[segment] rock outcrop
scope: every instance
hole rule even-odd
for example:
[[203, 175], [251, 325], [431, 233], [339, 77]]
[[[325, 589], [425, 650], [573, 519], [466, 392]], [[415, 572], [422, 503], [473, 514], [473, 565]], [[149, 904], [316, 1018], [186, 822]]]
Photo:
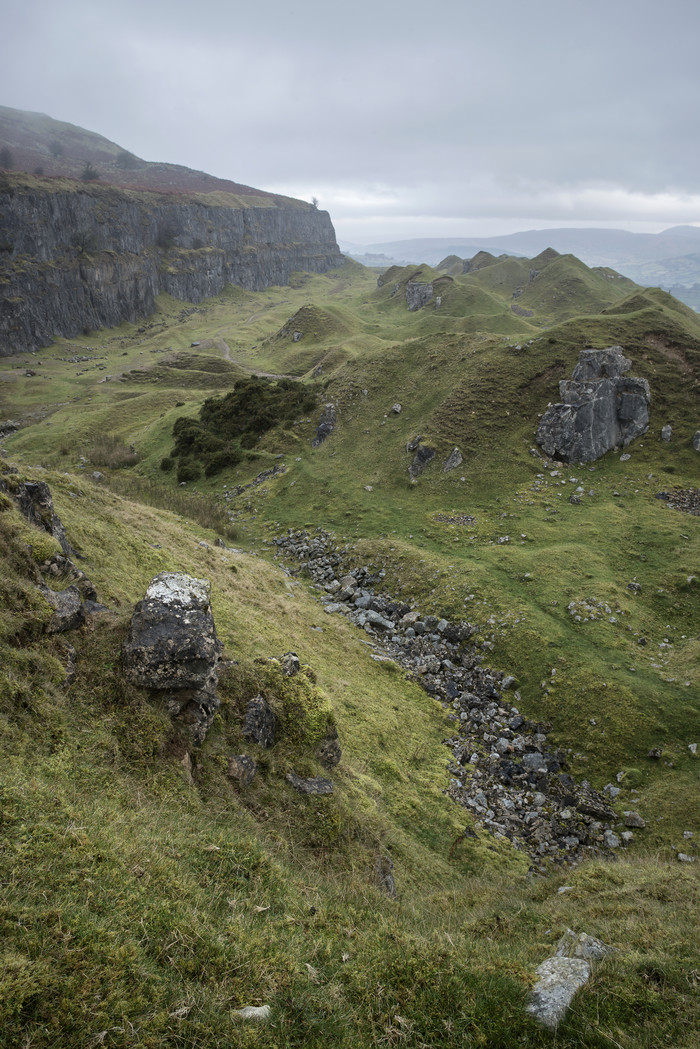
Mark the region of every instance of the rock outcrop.
[[335, 428], [337, 420], [337, 410], [335, 404], [331, 403], [327, 403], [323, 408], [316, 433], [312, 441], [312, 447], [317, 447], [329, 437]]
[[161, 698], [171, 716], [185, 726], [196, 745], [203, 741], [220, 704], [217, 694], [218, 668], [222, 647], [217, 637], [211, 608], [209, 583], [184, 574], [162, 573], [153, 579], [143, 600], [136, 605], [122, 653], [123, 671], [127, 680], [137, 686], [151, 690]]
[[560, 381], [561, 403], [550, 404], [540, 421], [537, 432], [537, 441], [548, 455], [566, 462], [586, 463], [594, 461], [613, 449], [627, 446], [648, 430], [650, 394], [648, 382], [644, 379], [624, 376], [631, 366], [631, 361], [624, 357], [622, 347], [614, 346], [602, 350], [590, 349], [582, 350], [571, 379]]
[[323, 272], [343, 262], [328, 213], [296, 200], [272, 196], [240, 198], [221, 194], [215, 205], [205, 198], [153, 193], [135, 193], [101, 185], [47, 179], [4, 175], [0, 181], [0, 280], [3, 290], [3, 308], [0, 312], [0, 356], [48, 345], [55, 336], [73, 336], [80, 332], [134, 321], [154, 313], [156, 297], [162, 292], [195, 303], [219, 293], [229, 283], [251, 290], [286, 284], [293, 271]]

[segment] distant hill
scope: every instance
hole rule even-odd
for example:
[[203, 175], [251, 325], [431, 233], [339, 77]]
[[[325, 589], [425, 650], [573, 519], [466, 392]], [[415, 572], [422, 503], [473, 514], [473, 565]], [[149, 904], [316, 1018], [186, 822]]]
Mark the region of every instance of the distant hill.
[[223, 179], [179, 165], [146, 161], [100, 135], [68, 123], [56, 120], [44, 114], [0, 107], [0, 168], [48, 176], [79, 178], [85, 176], [87, 165], [95, 176], [93, 180], [123, 188], [161, 192], [202, 193], [222, 192], [272, 198], [276, 195], [235, 182]]
[[398, 264], [440, 263], [446, 256], [471, 257], [481, 251], [487, 251], [495, 255], [533, 256], [550, 247], [563, 254], [572, 254], [590, 266], [611, 267], [638, 283], [662, 286], [693, 307], [697, 301], [697, 292], [693, 293], [693, 286], [700, 282], [700, 226], [676, 226], [657, 234], [640, 234], [618, 229], [586, 228], [564, 228], [525, 231], [496, 237], [466, 238], [423, 238], [366, 245], [362, 249], [364, 256], [351, 252], [352, 256], [365, 261], [371, 254], [393, 259]]

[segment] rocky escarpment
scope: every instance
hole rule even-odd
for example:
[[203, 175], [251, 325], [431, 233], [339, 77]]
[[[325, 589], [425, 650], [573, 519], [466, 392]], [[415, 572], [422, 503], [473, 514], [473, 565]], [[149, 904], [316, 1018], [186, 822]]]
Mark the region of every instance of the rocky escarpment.
[[[278, 536], [273, 542], [281, 555], [295, 559], [325, 591], [322, 601], [328, 614], [342, 614], [364, 631], [374, 648], [373, 659], [391, 659], [405, 669], [424, 689], [445, 705], [454, 728], [446, 743], [452, 754], [447, 794], [471, 813], [472, 819], [464, 834], [473, 834], [472, 825], [499, 838], [506, 838], [530, 856], [534, 870], [545, 870], [548, 863], [575, 863], [602, 850], [616, 849], [634, 838], [630, 829], [616, 835], [611, 826], [616, 817], [609, 803], [621, 790], [610, 783], [606, 788], [607, 797], [594, 790], [587, 781], [576, 782], [567, 770], [567, 753], [548, 742], [548, 726], [525, 718], [516, 704], [522, 701], [513, 678], [484, 667], [477, 625], [424, 614], [380, 592], [383, 572], [373, 572], [370, 566], [348, 568], [347, 553], [336, 547], [331, 536], [319, 529], [313, 535], [303, 530]], [[626, 826], [644, 826], [643, 820], [639, 820]]]
[[650, 397], [649, 384], [645, 379], [625, 376], [632, 362], [624, 357], [622, 347], [614, 346], [602, 350], [588, 349], [581, 351], [571, 379], [560, 381], [561, 403], [550, 404], [539, 422], [537, 440], [547, 454], [566, 462], [589, 463], [616, 448], [624, 447], [648, 430]]
[[162, 292], [193, 303], [219, 293], [229, 283], [251, 290], [287, 283], [294, 271], [324, 272], [342, 262], [329, 215], [303, 202], [279, 197], [244, 197], [217, 193], [215, 198], [129, 192], [112, 187], [74, 181], [4, 175], [0, 181], [0, 291], [4, 305], [0, 314], [0, 356], [48, 345], [55, 336], [66, 336], [139, 319], [154, 312], [156, 297]]

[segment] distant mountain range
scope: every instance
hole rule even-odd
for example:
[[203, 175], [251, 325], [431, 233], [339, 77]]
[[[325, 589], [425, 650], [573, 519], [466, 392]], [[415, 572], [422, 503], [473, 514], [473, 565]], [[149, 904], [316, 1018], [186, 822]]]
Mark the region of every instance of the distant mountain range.
[[670, 228], [657, 234], [640, 234], [618, 229], [588, 228], [562, 228], [526, 231], [494, 237], [468, 238], [422, 238], [373, 244], [362, 247], [340, 243], [341, 249], [366, 265], [383, 267], [389, 264], [428, 264], [436, 267], [446, 256], [453, 255], [468, 259], [483, 250], [495, 255], [505, 254], [531, 257], [550, 247], [563, 254], [572, 254], [590, 266], [609, 266], [641, 285], [662, 287], [696, 310], [700, 309], [700, 227], [683, 225]]

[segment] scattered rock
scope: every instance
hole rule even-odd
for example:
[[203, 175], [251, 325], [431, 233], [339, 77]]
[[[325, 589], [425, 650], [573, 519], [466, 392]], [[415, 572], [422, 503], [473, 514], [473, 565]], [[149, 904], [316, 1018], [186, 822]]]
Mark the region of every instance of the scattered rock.
[[332, 769], [338, 764], [342, 756], [342, 751], [338, 739], [337, 727], [331, 724], [328, 728], [326, 737], [319, 745], [316, 750], [316, 756], [319, 761], [325, 768]]
[[298, 655], [294, 652], [287, 652], [282, 657], [281, 662], [282, 672], [285, 677], [292, 677], [297, 675], [301, 669], [301, 664]]
[[377, 857], [375, 865], [375, 874], [379, 888], [387, 894], [391, 899], [397, 899], [397, 894], [394, 876], [393, 877], [394, 864], [390, 857], [383, 855]]
[[700, 453], [700, 430], [695, 432], [692, 441], [692, 446], [695, 451]]
[[462, 464], [463, 458], [459, 449], [455, 447], [445, 462], [443, 468], [443, 472], [448, 472], [456, 468]]
[[412, 462], [408, 469], [409, 474], [412, 479], [417, 478], [436, 455], [436, 451], [432, 446], [420, 444], [417, 448]]
[[667, 443], [671, 441], [672, 435], [672, 427], [667, 424], [661, 428], [661, 440]]
[[272, 1014], [270, 1005], [258, 1006], [247, 1006], [238, 1010], [233, 1010], [232, 1015], [242, 1019], [250, 1019], [260, 1021], [266, 1021], [270, 1019]]
[[627, 828], [644, 828], [646, 824], [643, 818], [635, 811], [628, 811], [623, 811], [624, 823]]
[[324, 407], [319, 420], [319, 424], [315, 435], [312, 441], [312, 447], [317, 447], [327, 439], [334, 430], [337, 420], [337, 409], [334, 403], [327, 403]]
[[324, 591], [323, 601], [327, 614], [340, 614], [363, 629], [373, 650], [371, 658], [400, 667], [446, 707], [456, 728], [445, 742], [452, 754], [448, 795], [468, 812], [474, 825], [497, 837], [505, 837], [531, 857], [534, 870], [543, 871], [547, 862], [573, 864], [607, 849], [604, 833], [617, 818], [606, 799], [587, 784], [577, 784], [566, 772], [566, 754], [547, 748], [547, 728], [524, 718], [514, 704], [520, 700], [514, 677], [482, 667], [482, 646], [473, 640], [478, 628], [471, 623], [426, 615], [379, 591], [383, 573], [366, 566], [346, 571], [344, 550], [336, 547], [329, 532], [290, 531], [273, 540], [280, 554], [294, 559]]
[[17, 479], [15, 473], [11, 472], [0, 479], [0, 489], [13, 499], [28, 522], [53, 536], [59, 543], [66, 558], [77, 555], [67, 540], [65, 529], [54, 508], [50, 488], [46, 482], [21, 481]]
[[402, 410], [402, 406], [401, 404], [397, 402], [392, 405], [392, 407], [391, 411], [395, 413], [396, 414], [400, 414]]

